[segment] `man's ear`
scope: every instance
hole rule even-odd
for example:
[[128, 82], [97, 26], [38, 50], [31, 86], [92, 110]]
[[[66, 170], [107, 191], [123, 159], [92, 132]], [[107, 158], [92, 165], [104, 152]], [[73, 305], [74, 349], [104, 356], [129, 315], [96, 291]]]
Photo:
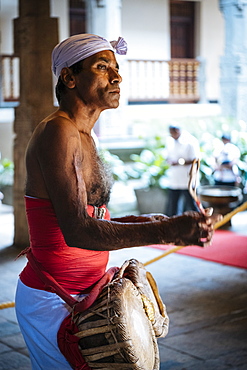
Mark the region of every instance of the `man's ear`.
[[62, 69], [60, 75], [62, 81], [67, 87], [71, 89], [75, 87], [75, 79], [73, 74], [70, 68], [66, 67]]

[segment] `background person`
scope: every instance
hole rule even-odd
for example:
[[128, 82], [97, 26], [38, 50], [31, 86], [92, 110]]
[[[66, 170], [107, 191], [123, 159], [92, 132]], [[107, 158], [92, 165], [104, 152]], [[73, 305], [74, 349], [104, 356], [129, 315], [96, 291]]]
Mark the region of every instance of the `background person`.
[[213, 174], [214, 180], [215, 185], [234, 186], [238, 185], [240, 181], [239, 170], [237, 165], [240, 158], [240, 151], [237, 146], [231, 143], [231, 138], [229, 134], [223, 134], [221, 138], [223, 145], [218, 148], [217, 149], [214, 154], [215, 158], [215, 170]]
[[167, 172], [168, 180], [168, 200], [167, 207], [165, 212], [167, 216], [172, 216], [183, 212], [186, 210], [198, 210], [196, 205], [188, 190], [189, 175], [191, 166], [193, 160], [200, 157], [200, 150], [198, 140], [188, 132], [183, 130], [177, 126], [169, 126], [170, 139], [168, 137], [167, 148], [167, 161], [170, 166]]

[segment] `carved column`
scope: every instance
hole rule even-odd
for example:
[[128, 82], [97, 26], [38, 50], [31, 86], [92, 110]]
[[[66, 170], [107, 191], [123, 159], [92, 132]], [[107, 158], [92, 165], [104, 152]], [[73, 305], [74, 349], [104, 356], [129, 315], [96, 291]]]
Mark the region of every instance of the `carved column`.
[[26, 173], [24, 160], [26, 147], [32, 133], [37, 124], [46, 116], [54, 110], [53, 101], [53, 88], [51, 66], [51, 53], [53, 48], [58, 42], [58, 26], [56, 18], [50, 18], [50, 5], [49, 0], [36, 1], [30, 0], [19, 0], [19, 17], [14, 20], [14, 47], [15, 53], [20, 57], [20, 104], [15, 110], [14, 133], [15, 131], [14, 152], [15, 178], [14, 185], [14, 215], [15, 225], [14, 244], [18, 246], [28, 246], [29, 241], [26, 220], [24, 203], [23, 199]]
[[247, 0], [220, 0], [219, 4], [225, 20], [225, 49], [224, 56], [221, 57], [220, 68], [221, 66], [221, 97], [220, 102], [223, 114], [226, 116], [247, 121], [247, 106], [246, 102], [247, 90]]

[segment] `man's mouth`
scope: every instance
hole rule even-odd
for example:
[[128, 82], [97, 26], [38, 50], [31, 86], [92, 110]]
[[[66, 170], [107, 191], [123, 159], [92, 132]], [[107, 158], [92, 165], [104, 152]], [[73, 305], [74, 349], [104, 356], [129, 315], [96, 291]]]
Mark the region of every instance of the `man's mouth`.
[[110, 91], [110, 93], [115, 94], [120, 94], [120, 89], [117, 89]]

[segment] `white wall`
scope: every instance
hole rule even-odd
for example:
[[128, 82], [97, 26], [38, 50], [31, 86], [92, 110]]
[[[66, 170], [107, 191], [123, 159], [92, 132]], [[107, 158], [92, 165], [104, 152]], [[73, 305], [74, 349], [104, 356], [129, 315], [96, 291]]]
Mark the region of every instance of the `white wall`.
[[3, 54], [12, 54], [14, 49], [13, 40], [13, 19], [17, 17], [18, 15], [18, 0], [1, 0], [0, 3], [0, 31], [1, 35], [0, 48], [0, 53]]
[[170, 47], [169, 14], [168, 0], [134, 0], [122, 0], [122, 26], [123, 36], [128, 43], [128, 59], [151, 59], [166, 60], [170, 58]]
[[14, 114], [14, 109], [13, 109], [3, 108], [5, 109], [0, 109], [0, 151], [2, 159], [4, 158], [13, 159], [13, 148], [14, 134], [13, 130]]
[[63, 40], [68, 37], [69, 37], [69, 1], [67, 0], [50, 0], [50, 9], [51, 17], [56, 17], [58, 18], [59, 38], [59, 42]]
[[220, 86], [219, 82], [220, 76], [220, 57], [224, 52], [224, 22], [222, 14], [219, 9], [219, 0], [201, 0], [201, 7], [200, 32], [201, 35], [199, 54], [206, 62], [206, 95], [207, 99], [212, 100], [218, 100], [220, 93]]

